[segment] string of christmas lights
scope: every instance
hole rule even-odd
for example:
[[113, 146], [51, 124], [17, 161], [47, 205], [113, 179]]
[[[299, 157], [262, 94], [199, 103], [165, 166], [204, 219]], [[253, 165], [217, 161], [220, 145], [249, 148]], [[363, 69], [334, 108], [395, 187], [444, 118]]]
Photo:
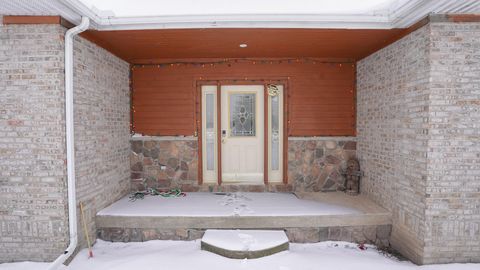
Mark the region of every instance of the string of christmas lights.
[[296, 63], [319, 64], [328, 64], [332, 66], [336, 66], [341, 67], [344, 65], [349, 65], [354, 66], [351, 61], [344, 61], [346, 62], [338, 61], [328, 61], [320, 59], [314, 58], [290, 58], [268, 59], [246, 58], [223, 58], [225, 59], [210, 61], [175, 61], [171, 62], [151, 63], [146, 63], [136, 64], [132, 65], [132, 69], [138, 68], [151, 67], [164, 68], [173, 67], [177, 67], [184, 66], [205, 68], [208, 67], [214, 67], [218, 65], [226, 65], [231, 66], [231, 64], [242, 63], [250, 63], [254, 65], [259, 64], [292, 64]]

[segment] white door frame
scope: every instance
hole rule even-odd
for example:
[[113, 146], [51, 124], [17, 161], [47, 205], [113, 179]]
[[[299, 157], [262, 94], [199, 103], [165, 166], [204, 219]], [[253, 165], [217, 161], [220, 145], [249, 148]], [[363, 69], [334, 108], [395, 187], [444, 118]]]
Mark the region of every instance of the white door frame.
[[[278, 146], [277, 153], [278, 157], [276, 169], [272, 168], [272, 121], [271, 117], [272, 109], [272, 96], [268, 94], [268, 89], [267, 85], [262, 83], [242, 84], [228, 83], [226, 82], [221, 84], [218, 82], [210, 84], [206, 83], [199, 84], [199, 97], [201, 101], [199, 104], [199, 114], [197, 114], [201, 120], [197, 126], [197, 130], [200, 129], [199, 148], [199, 153], [201, 161], [199, 165], [199, 182], [211, 184], [215, 183], [222, 184], [221, 182], [230, 183], [222, 179], [222, 163], [221, 159], [222, 155], [221, 130], [221, 125], [218, 124], [222, 117], [218, 113], [221, 109], [222, 87], [229, 86], [257, 86], [262, 85], [264, 89], [263, 103], [260, 109], [267, 114], [261, 122], [257, 121], [257, 128], [263, 129], [265, 139], [263, 142], [263, 163], [264, 183], [286, 183], [286, 166], [285, 161], [286, 133], [286, 96], [285, 88], [286, 82], [281, 82], [275, 85], [279, 88], [278, 94], [278, 98], [275, 103], [278, 107], [279, 127], [277, 139]], [[215, 102], [214, 103], [215, 134], [214, 163], [214, 169], [206, 167], [207, 158], [206, 139], [206, 116], [205, 112], [206, 100], [206, 93], [213, 94]], [[243, 184], [261, 184], [257, 181]], [[237, 184], [242, 184], [238, 182], [234, 182]]]

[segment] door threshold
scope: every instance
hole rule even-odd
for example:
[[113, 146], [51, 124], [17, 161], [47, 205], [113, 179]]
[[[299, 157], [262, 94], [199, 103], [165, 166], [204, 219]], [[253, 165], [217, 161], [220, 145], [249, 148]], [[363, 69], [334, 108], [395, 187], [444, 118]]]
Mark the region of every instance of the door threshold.
[[263, 181], [259, 182], [251, 182], [237, 181], [239, 182], [234, 181], [230, 181], [226, 182], [227, 181], [223, 181], [221, 185], [265, 185], [265, 183]]

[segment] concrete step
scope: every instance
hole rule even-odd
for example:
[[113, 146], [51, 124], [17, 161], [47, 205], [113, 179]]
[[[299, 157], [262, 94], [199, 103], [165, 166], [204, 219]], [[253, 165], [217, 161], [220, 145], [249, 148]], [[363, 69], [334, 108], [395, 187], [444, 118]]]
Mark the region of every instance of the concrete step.
[[289, 249], [289, 241], [286, 234], [283, 230], [206, 230], [206, 231], [201, 241], [201, 249], [226, 257], [236, 259], [253, 259], [271, 255]]

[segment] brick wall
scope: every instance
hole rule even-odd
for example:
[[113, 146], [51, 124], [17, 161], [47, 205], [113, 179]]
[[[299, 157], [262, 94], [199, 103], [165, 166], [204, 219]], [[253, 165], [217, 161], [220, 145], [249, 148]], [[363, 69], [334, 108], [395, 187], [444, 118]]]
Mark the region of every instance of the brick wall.
[[357, 152], [364, 175], [360, 190], [381, 205], [392, 211], [393, 216], [392, 245], [418, 263], [421, 259], [425, 225], [425, 190], [427, 171], [427, 159], [426, 155], [428, 138], [428, 110], [429, 84], [429, 25], [418, 30], [389, 46], [358, 62], [357, 75]]
[[[90, 239], [94, 240], [96, 235], [95, 218], [96, 213], [128, 193], [130, 186], [129, 156], [130, 150], [130, 100], [129, 77], [129, 64], [94, 44], [80, 37], [76, 37], [74, 43], [74, 112], [75, 132], [77, 199], [78, 203], [83, 201]], [[81, 224], [79, 219], [79, 245], [85, 246], [86, 242]]]
[[480, 262], [480, 23], [446, 23], [441, 21], [430, 23], [431, 52], [431, 80], [429, 106], [429, 120], [430, 124], [428, 148], [428, 170], [426, 190], [426, 221], [425, 250], [424, 263], [447, 262]]
[[[50, 261], [63, 252], [68, 243], [68, 218], [66, 190], [64, 91], [64, 34], [66, 29], [58, 25], [0, 25], [0, 124], [0, 262], [6, 262], [23, 260]], [[96, 211], [111, 203], [126, 193], [129, 188], [129, 109], [128, 64], [85, 40], [77, 38], [74, 45], [75, 65], [75, 116], [76, 160], [78, 200], [85, 202], [90, 233], [93, 238], [95, 227], [93, 217]], [[84, 238], [81, 232], [78, 238], [83, 245]]]
[[63, 37], [64, 29], [57, 25], [0, 25], [0, 184], [0, 262], [20, 260], [51, 260], [63, 251], [67, 242], [68, 228], [66, 205], [66, 183], [64, 113]]
[[358, 156], [365, 172], [361, 190], [377, 202], [393, 212], [392, 245], [416, 263], [475, 262], [480, 261], [480, 218], [479, 214], [480, 200], [480, 177], [479, 107], [480, 88], [478, 82], [480, 75], [480, 23], [444, 23], [441, 17], [430, 17], [434, 21], [391, 45], [358, 62], [357, 99]]

